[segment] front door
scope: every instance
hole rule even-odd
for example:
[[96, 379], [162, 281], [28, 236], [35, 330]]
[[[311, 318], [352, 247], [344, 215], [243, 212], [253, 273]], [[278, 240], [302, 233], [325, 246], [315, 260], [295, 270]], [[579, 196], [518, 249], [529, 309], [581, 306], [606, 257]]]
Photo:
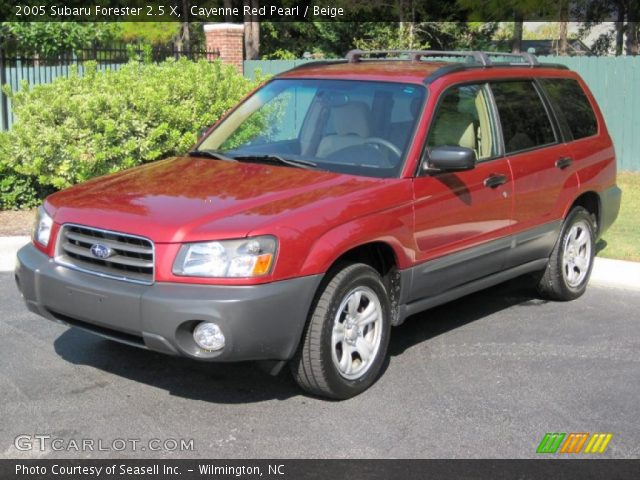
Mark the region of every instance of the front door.
[[428, 162], [428, 149], [439, 146], [460, 146], [475, 149], [478, 161], [474, 169], [462, 172], [420, 174], [414, 181], [416, 262], [409, 302], [437, 295], [453, 287], [467, 283], [502, 269], [510, 247], [510, 237], [513, 183], [508, 160], [500, 155], [499, 137], [494, 126], [496, 117], [490, 106], [488, 88], [485, 84], [467, 84], [450, 87], [442, 94], [429, 130], [426, 156], [423, 162]]

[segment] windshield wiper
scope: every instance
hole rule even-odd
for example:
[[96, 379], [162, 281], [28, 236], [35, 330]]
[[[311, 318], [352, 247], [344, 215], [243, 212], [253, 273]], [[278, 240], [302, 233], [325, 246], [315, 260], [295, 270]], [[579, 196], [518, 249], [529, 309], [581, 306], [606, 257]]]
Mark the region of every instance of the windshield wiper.
[[236, 160], [234, 158], [227, 156], [221, 152], [214, 150], [192, 150], [187, 153], [188, 156], [193, 157], [201, 157], [221, 160], [226, 161], [235, 162]]
[[237, 161], [262, 162], [275, 163], [300, 168], [313, 169], [317, 167], [316, 163], [306, 160], [289, 159], [275, 154], [266, 154], [264, 155], [241, 155], [234, 157]]

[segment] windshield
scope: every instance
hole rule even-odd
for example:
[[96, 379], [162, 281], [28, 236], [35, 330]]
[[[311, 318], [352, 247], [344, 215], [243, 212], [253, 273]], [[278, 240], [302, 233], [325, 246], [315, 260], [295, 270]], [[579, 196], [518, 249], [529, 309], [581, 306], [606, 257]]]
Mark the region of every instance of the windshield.
[[203, 140], [198, 147], [199, 151], [215, 152], [228, 158], [246, 161], [277, 161], [280, 165], [302, 166], [336, 172], [375, 177], [394, 177], [400, 173], [424, 99], [425, 89], [420, 85], [381, 82], [309, 79], [277, 79], [267, 84], [243, 103]]

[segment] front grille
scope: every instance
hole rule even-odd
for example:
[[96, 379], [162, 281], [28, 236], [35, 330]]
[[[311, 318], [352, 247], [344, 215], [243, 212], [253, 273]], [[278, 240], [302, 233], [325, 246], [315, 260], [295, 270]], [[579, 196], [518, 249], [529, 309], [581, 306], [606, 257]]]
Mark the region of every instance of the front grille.
[[[66, 224], [62, 226], [57, 247], [56, 261], [61, 264], [90, 273], [126, 281], [148, 284], [153, 283], [154, 275], [154, 247], [152, 242], [145, 238], [118, 232], [109, 231], [83, 226]], [[92, 248], [96, 245], [109, 248], [109, 257], [101, 258], [92, 253]]]

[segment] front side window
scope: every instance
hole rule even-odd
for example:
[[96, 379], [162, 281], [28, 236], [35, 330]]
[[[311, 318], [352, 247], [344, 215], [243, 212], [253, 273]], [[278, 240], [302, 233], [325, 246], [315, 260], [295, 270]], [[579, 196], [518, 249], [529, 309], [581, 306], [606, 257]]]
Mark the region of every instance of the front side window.
[[574, 140], [591, 136], [597, 134], [597, 121], [592, 108], [586, 95], [577, 81], [572, 79], [551, 78], [549, 79], [541, 79], [541, 84], [554, 105], [561, 124], [569, 131]]
[[476, 153], [476, 158], [480, 161], [493, 157], [497, 154], [495, 137], [492, 127], [490, 110], [484, 85], [470, 85], [454, 86], [446, 91], [440, 101], [430, 129], [427, 144], [430, 148], [442, 146], [458, 146], [473, 149]]
[[533, 83], [529, 81], [506, 81], [492, 83], [491, 87], [500, 119], [504, 141], [506, 154], [517, 152], [555, 143], [556, 141], [552, 125], [541, 98]]
[[290, 161], [290, 166], [296, 162], [322, 170], [376, 177], [393, 177], [399, 174], [413, 135], [426, 93], [424, 86], [387, 82], [308, 79], [277, 79], [267, 84], [243, 103], [203, 140], [197, 150], [220, 153], [239, 161]]

